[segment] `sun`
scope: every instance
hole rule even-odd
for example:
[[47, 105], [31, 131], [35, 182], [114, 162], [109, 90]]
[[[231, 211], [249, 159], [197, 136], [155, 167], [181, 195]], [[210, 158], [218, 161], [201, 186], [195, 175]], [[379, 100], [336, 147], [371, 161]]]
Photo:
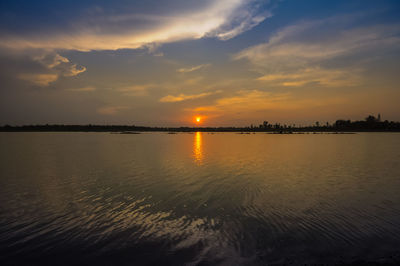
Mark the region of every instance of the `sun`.
[[201, 117], [196, 117], [196, 122], [199, 123], [201, 122]]

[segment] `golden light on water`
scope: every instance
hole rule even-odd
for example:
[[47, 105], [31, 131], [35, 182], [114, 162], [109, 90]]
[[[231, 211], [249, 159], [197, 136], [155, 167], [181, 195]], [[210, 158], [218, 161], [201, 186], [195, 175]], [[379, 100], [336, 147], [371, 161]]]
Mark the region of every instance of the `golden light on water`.
[[196, 132], [194, 138], [194, 145], [193, 147], [194, 159], [197, 164], [201, 164], [202, 162], [203, 157], [202, 148], [202, 133], [200, 132]]

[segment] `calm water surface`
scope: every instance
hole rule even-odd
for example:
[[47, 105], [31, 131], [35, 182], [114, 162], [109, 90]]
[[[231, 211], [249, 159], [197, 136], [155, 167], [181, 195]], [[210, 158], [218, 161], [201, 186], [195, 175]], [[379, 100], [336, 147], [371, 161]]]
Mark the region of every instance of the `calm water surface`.
[[197, 265], [246, 265], [272, 263], [354, 262], [358, 261], [395, 262], [400, 260], [400, 133], [361, 133], [353, 135], [272, 135], [260, 133], [247, 135], [231, 133], [201, 133], [187, 134], [146, 133], [135, 135], [124, 135], [104, 133], [0, 133], [0, 264], [112, 264]]

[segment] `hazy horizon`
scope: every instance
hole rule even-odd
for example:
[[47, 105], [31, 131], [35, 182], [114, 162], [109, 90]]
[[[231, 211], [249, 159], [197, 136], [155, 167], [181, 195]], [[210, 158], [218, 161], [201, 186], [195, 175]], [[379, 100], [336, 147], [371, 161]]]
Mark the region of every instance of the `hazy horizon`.
[[[241, 128], [253, 126], [258, 127], [265, 122], [270, 125], [274, 125], [279, 124], [280, 126], [303, 127], [316, 126], [316, 123], [318, 123], [318, 127], [323, 127], [327, 125], [330, 126], [334, 125], [336, 121], [341, 120], [354, 122], [359, 121], [364, 121], [367, 119], [367, 115], [363, 118], [359, 119], [353, 119], [343, 118], [337, 119], [333, 121], [312, 121], [308, 123], [294, 123], [296, 122], [288, 123], [283, 123], [280, 121], [276, 121], [272, 120], [268, 121], [265, 120], [247, 124], [235, 126], [233, 125], [226, 125], [222, 126], [216, 125], [213, 126], [209, 125], [204, 125], [204, 123], [192, 123], [189, 125], [178, 125], [174, 126], [162, 125], [155, 125], [151, 126], [144, 124], [115, 124], [111, 123], [99, 124], [88, 123], [82, 124], [72, 124], [53, 123], [35, 124], [31, 123], [23, 124], [0, 124], [0, 127], [13, 126], [13, 127], [28, 126], [50, 126], [54, 125], [67, 126], [90, 126], [126, 126], [145, 127], [158, 128], [156, 127], [165, 128], [177, 128], [181, 127], [198, 128], [204, 128], [211, 127], [209, 128], [228, 127], [234, 127]], [[376, 116], [372, 115], [376, 120], [378, 122], [383, 122], [385, 121], [399, 123], [399, 121], [395, 121], [387, 120], [379, 114]]]

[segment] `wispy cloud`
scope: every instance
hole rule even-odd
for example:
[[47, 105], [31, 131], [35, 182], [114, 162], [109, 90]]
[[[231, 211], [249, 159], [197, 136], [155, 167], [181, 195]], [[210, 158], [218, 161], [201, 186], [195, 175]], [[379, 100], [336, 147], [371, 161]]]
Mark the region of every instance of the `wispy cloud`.
[[342, 97], [332, 97], [323, 101], [317, 98], [309, 98], [301, 99], [289, 92], [282, 93], [270, 92], [259, 90], [241, 90], [230, 96], [226, 96], [216, 100], [213, 104], [195, 107], [185, 109], [190, 112], [198, 112], [213, 116], [230, 116], [233, 114], [239, 114], [247, 116], [251, 113], [265, 114], [266, 111], [276, 110], [283, 111], [290, 111], [306, 109], [322, 106], [326, 106], [340, 104], [346, 102], [346, 99]]
[[[112, 50], [126, 48], [140, 48], [150, 44], [171, 42], [188, 39], [197, 39], [207, 36], [226, 40], [234, 37], [254, 27], [271, 15], [266, 11], [260, 11], [261, 7], [256, 0], [221, 0], [219, 1], [210, 1], [199, 6], [192, 10], [177, 10], [176, 14], [159, 14], [155, 15], [150, 12], [139, 14], [119, 14], [109, 13], [105, 11], [88, 13], [86, 19], [78, 18], [72, 22], [73, 27], [58, 28], [54, 31], [48, 29], [44, 33], [40, 28], [36, 29], [36, 34], [9, 32], [0, 37], [0, 46], [16, 49], [34, 48], [51, 49], [68, 49], [84, 51], [97, 50]], [[155, 47], [151, 46], [149, 52]], [[159, 52], [154, 54], [161, 55]]]
[[191, 72], [204, 68], [208, 67], [212, 64], [202, 64], [200, 65], [199, 65], [187, 68], [181, 68], [177, 70], [177, 72], [184, 73]]
[[141, 85], [137, 85], [123, 86], [117, 89], [120, 93], [121, 91], [123, 95], [130, 96], [144, 96], [148, 94], [147, 90], [155, 86], [154, 84], [143, 84]]
[[218, 99], [216, 101], [213, 105], [205, 106], [195, 108], [195, 111], [225, 112], [229, 112], [231, 111], [238, 112], [242, 111], [263, 110], [277, 106], [275, 105], [289, 98], [289, 94], [287, 93], [274, 94], [274, 93], [257, 90], [242, 90], [235, 93], [235, 95]]
[[50, 51], [31, 50], [27, 50], [18, 55], [21, 57], [22, 56], [25, 64], [29, 65], [30, 64], [35, 63], [37, 66], [34, 73], [26, 72], [15, 74], [18, 78], [32, 83], [36, 85], [43, 86], [47, 86], [51, 83], [57, 81], [61, 76], [68, 77], [72, 77], [86, 71], [86, 67], [82, 66], [78, 66], [77, 64], [70, 62], [68, 58], [64, 57], [57, 53]]
[[323, 69], [319, 67], [312, 68], [301, 69], [297, 71], [285, 73], [275, 74], [268, 74], [257, 78], [258, 81], [262, 81], [280, 85], [287, 87], [296, 87], [301, 86], [312, 83], [317, 85], [330, 87], [347, 86], [352, 86], [359, 85], [361, 81], [359, 74], [362, 71], [358, 69], [354, 69], [351, 71], [335, 69]]
[[[282, 29], [270, 38], [268, 42], [253, 46], [243, 50], [234, 56], [234, 60], [246, 59], [263, 75], [256, 80], [270, 82], [284, 86], [302, 86], [312, 82], [322, 86], [349, 86], [360, 84], [362, 79], [360, 77], [367, 61], [400, 48], [400, 24], [393, 24], [361, 26], [353, 26], [352, 24], [357, 18], [352, 18], [348, 16], [339, 16], [321, 20], [301, 22]], [[345, 59], [349, 57], [353, 58], [350, 62]]]
[[69, 77], [75, 76], [81, 73], [86, 71], [86, 67], [82, 66], [78, 66], [78, 65], [70, 62], [68, 58], [64, 57], [57, 53], [53, 52], [50, 52], [44, 51], [42, 52], [41, 52], [37, 55], [34, 54], [32, 58], [35, 61], [41, 64], [47, 68], [51, 70], [53, 70], [64, 76]]
[[145, 45], [145, 48], [147, 48], [149, 54], [153, 55], [154, 56], [164, 56], [163, 52], [159, 51], [159, 49], [161, 45], [160, 43], [149, 43]]
[[44, 52], [37, 55], [33, 55], [32, 59], [40, 63], [50, 69], [51, 69], [58, 66], [63, 63], [67, 63], [71, 62], [66, 58], [56, 53], [46, 53]]
[[[272, 64], [275, 66], [279, 63], [286, 63], [285, 61], [293, 63], [297, 66], [309, 62], [313, 62], [345, 55], [385, 48], [389, 47], [393, 47], [399, 44], [400, 25], [384, 25], [355, 28], [350, 29], [336, 28], [331, 25], [326, 29], [324, 21], [319, 21], [315, 22], [309, 22], [294, 26], [287, 27], [279, 32], [266, 43], [254, 46], [246, 49], [235, 55], [234, 59], [240, 59], [245, 58], [256, 64], [263, 65]], [[309, 38], [305, 38], [301, 35], [310, 36], [318, 30], [324, 29], [330, 33], [323, 36], [316, 34], [320, 39]]]
[[214, 33], [219, 39], [223, 40], [227, 40], [235, 37], [246, 31], [250, 30], [262, 22], [267, 18], [272, 17], [272, 13], [268, 10], [263, 10], [262, 12], [258, 11], [263, 9], [260, 8], [262, 1], [254, 3], [253, 4], [250, 0], [247, 5], [237, 10], [234, 14], [235, 16], [229, 20], [226, 24], [222, 26], [214, 32], [209, 33], [212, 35]]
[[196, 99], [205, 97], [222, 92], [221, 90], [217, 90], [219, 91], [201, 93], [199, 94], [194, 94], [190, 95], [180, 94], [175, 96], [171, 95], [166, 95], [168, 96], [163, 97], [158, 101], [163, 102], [180, 102], [182, 101]]
[[23, 80], [30, 82], [36, 85], [43, 86], [47, 86], [58, 79], [58, 75], [56, 74], [20, 74], [18, 77]]

